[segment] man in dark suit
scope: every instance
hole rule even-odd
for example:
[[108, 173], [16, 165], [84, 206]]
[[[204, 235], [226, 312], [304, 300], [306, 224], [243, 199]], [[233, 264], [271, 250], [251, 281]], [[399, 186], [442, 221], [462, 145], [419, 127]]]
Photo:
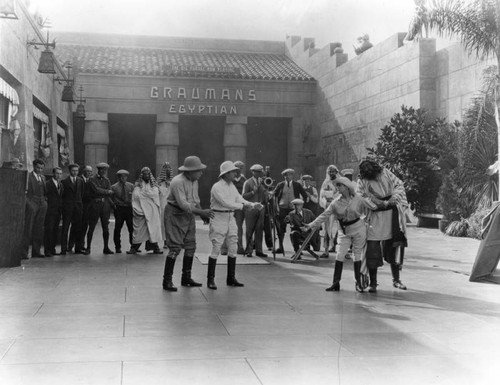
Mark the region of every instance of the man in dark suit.
[[[253, 245], [254, 244], [256, 251], [256, 255], [260, 257], [268, 257], [262, 250], [262, 244], [264, 225], [264, 217], [265, 213], [262, 207], [258, 208], [254, 207], [255, 208], [245, 208], [246, 236], [246, 248], [245, 252], [247, 257], [252, 257]], [[253, 176], [244, 182], [242, 195], [245, 200], [254, 203], [265, 203], [267, 191], [262, 184], [262, 180], [264, 168], [258, 164], [254, 164], [250, 169], [253, 175]], [[252, 240], [255, 233], [254, 243]]]
[[57, 240], [62, 210], [62, 198], [63, 188], [61, 182], [62, 174], [62, 170], [59, 166], [52, 169], [53, 174], [52, 178], [46, 182], [47, 200], [47, 210], [44, 225], [45, 225], [44, 232], [44, 253], [45, 257], [50, 257], [53, 255], [57, 255], [55, 248]]
[[25, 217], [25, 228], [23, 240], [23, 254], [25, 259], [27, 259], [30, 245], [31, 245], [31, 257], [43, 257], [40, 251], [44, 233], [44, 222], [47, 209], [46, 186], [45, 177], [42, 175], [45, 167], [44, 161], [37, 159], [33, 161], [33, 172], [29, 173], [28, 178]]
[[279, 205], [279, 210], [277, 218], [277, 226], [279, 242], [279, 247], [276, 251], [276, 253], [284, 253], [283, 244], [283, 239], [286, 232], [286, 225], [285, 218], [293, 209], [292, 201], [297, 198], [302, 198], [303, 202], [307, 200], [307, 194], [301, 184], [293, 180], [295, 172], [293, 169], [289, 168], [281, 172], [284, 177], [284, 181], [278, 183], [274, 191], [274, 195]]
[[89, 208], [89, 227], [87, 235], [87, 251], [90, 252], [93, 233], [99, 219], [100, 219], [102, 228], [104, 245], [103, 252], [105, 254], [115, 254], [109, 248], [109, 222], [111, 211], [111, 198], [114, 194], [111, 188], [111, 183], [107, 177], [107, 173], [109, 166], [107, 163], [103, 162], [96, 165], [98, 171], [96, 176], [90, 177], [90, 184], [92, 192]]
[[68, 247], [68, 234], [71, 225], [71, 234], [73, 234], [73, 241], [75, 244], [75, 254], [83, 253], [81, 244], [77, 241], [78, 235], [81, 231], [81, 227], [83, 206], [82, 200], [84, 188], [84, 183], [82, 179], [78, 177], [79, 168], [78, 164], [70, 164], [68, 167], [70, 175], [62, 181], [63, 186], [62, 205], [62, 209], [63, 227], [61, 241], [61, 254], [64, 255], [71, 250], [71, 243]]
[[[132, 205], [132, 193], [135, 185], [127, 181], [129, 174], [127, 170], [120, 169], [116, 174], [118, 178], [118, 182], [112, 185], [110, 189], [114, 191], [113, 199], [115, 223], [113, 238], [115, 246], [115, 253], [121, 253], [121, 231], [124, 223], [126, 224], [129, 234], [130, 251], [133, 251], [134, 246], [132, 238], [133, 232], [133, 214], [134, 216]], [[136, 245], [135, 250], [139, 247]]]
[[76, 249], [82, 250], [83, 254], [87, 255], [90, 253], [90, 249], [85, 249], [85, 238], [87, 233], [89, 221], [89, 208], [92, 196], [92, 190], [90, 182], [90, 178], [92, 177], [93, 171], [92, 166], [86, 165], [82, 172], [81, 178], [83, 182], [83, 194], [82, 201], [83, 205], [82, 214], [82, 219], [80, 231], [75, 237], [76, 239]]

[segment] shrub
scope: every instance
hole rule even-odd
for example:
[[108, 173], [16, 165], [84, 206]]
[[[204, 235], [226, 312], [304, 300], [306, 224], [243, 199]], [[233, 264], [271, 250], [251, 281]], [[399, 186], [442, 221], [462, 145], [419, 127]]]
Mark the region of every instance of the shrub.
[[380, 163], [392, 171], [404, 183], [407, 197], [410, 207], [418, 213], [425, 212], [435, 212], [435, 204], [439, 188], [441, 184], [441, 175], [439, 171], [438, 161], [445, 153], [449, 153], [443, 138], [447, 138], [447, 134], [450, 125], [443, 119], [437, 119], [428, 122], [426, 110], [403, 106], [400, 113], [396, 113], [382, 130], [377, 142], [373, 148], [368, 148], [369, 153], [376, 156]]
[[488, 208], [482, 208], [473, 213], [467, 220], [468, 224], [467, 236], [471, 238], [481, 239], [482, 221], [487, 214], [491, 210]]

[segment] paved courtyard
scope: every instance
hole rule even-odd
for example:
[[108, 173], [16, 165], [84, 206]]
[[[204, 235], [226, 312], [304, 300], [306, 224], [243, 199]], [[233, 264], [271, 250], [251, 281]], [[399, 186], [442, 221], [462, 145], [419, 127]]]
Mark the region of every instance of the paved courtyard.
[[[476, 240], [444, 237], [438, 230], [410, 227], [408, 256], [401, 276], [409, 291], [392, 289], [389, 266], [380, 269], [378, 294], [355, 293], [351, 261], [346, 261], [340, 293], [323, 291], [331, 283], [334, 259], [291, 264], [288, 258], [279, 257], [267, 264], [246, 264], [237, 266], [237, 278], [245, 284], [245, 288], [228, 288], [225, 284], [226, 265], [219, 265], [216, 272], [217, 292], [206, 289], [206, 265], [195, 259], [193, 277], [203, 282], [203, 288], [180, 288], [180, 261], [176, 263], [175, 282], [180, 290], [174, 294], [161, 289], [164, 255], [101, 255], [102, 245], [95, 246], [92, 256], [71, 255], [25, 261], [21, 267], [0, 270], [0, 383], [4, 385], [25, 384], [49, 385], [94, 384], [128, 385], [135, 384], [316, 384], [340, 385], [359, 384], [498, 384], [498, 358], [500, 354], [500, 285], [469, 283], [468, 278], [478, 245]], [[198, 254], [208, 254], [207, 227], [198, 223]]]

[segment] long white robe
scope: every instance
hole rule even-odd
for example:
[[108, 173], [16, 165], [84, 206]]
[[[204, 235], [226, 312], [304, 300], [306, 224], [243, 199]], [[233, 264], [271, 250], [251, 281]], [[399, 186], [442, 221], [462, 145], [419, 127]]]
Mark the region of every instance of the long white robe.
[[133, 219], [133, 225], [134, 229], [133, 234], [133, 243], [141, 243], [149, 240], [151, 243], [163, 242], [160, 214], [160, 199], [158, 187], [152, 186], [148, 183], [143, 183], [139, 186], [135, 186], [132, 195]]

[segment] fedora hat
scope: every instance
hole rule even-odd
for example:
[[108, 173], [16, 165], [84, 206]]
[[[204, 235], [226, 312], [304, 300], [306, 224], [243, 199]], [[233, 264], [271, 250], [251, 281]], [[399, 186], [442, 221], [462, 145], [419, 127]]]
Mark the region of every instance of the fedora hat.
[[225, 174], [230, 172], [233, 171], [239, 170], [239, 168], [231, 161], [224, 161], [220, 166], [220, 173], [218, 177], [220, 178], [221, 177]]
[[184, 163], [183, 165], [179, 167], [179, 171], [197, 171], [205, 169], [207, 166], [201, 163], [201, 161], [199, 157], [195, 156], [189, 156], [185, 158]]

